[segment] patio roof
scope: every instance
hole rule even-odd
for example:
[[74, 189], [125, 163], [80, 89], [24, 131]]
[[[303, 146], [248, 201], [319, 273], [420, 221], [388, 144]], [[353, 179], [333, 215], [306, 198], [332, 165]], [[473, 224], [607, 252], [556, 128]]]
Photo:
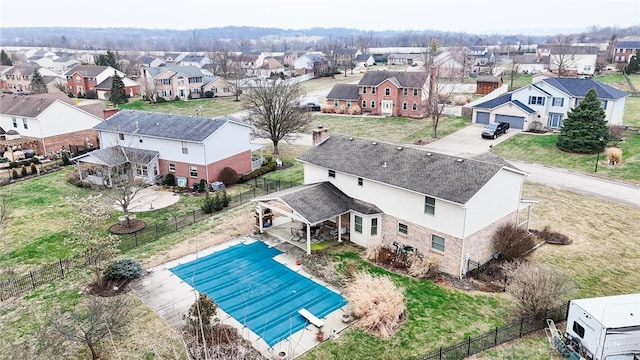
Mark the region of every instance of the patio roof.
[[108, 148], [95, 150], [72, 159], [71, 160], [108, 166], [116, 166], [128, 162], [140, 164], [149, 164], [153, 159], [159, 155], [158, 151], [149, 150], [118, 146]]
[[290, 207], [296, 214], [302, 218], [309, 224], [317, 224], [334, 218], [351, 210], [364, 214], [372, 214], [383, 213], [380, 209], [369, 203], [349, 197], [329, 182], [319, 182], [321, 183], [307, 184], [287, 189], [254, 198], [253, 201], [257, 202], [278, 201]]

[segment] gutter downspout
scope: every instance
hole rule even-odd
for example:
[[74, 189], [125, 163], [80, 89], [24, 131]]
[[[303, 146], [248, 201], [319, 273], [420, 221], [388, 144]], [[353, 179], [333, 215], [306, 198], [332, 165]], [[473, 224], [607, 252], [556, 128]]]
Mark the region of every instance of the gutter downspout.
[[208, 167], [206, 146], [203, 141], [202, 145], [203, 145], [204, 160], [205, 166], [205, 173], [207, 184], [207, 186], [209, 186], [210, 180], [209, 175], [209, 171]]
[[[466, 227], [466, 223], [467, 213], [468, 209], [465, 207], [463, 207], [464, 210], [462, 239], [461, 254], [461, 258], [460, 279], [462, 279], [463, 275], [463, 271], [465, 268], [465, 251]], [[466, 275], [466, 270], [465, 273]]]

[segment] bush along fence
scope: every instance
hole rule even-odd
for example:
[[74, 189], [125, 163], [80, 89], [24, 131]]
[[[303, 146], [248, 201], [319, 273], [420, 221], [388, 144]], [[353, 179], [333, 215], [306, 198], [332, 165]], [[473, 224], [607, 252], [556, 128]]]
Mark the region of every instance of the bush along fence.
[[500, 265], [496, 264], [495, 260], [491, 260], [485, 263], [481, 263], [470, 260], [467, 260], [467, 271], [466, 276], [488, 283], [497, 289], [505, 292], [508, 282], [508, 278], [500, 269]]
[[516, 321], [502, 327], [498, 327], [486, 333], [473, 337], [469, 337], [465, 340], [453, 345], [442, 347], [417, 359], [418, 360], [459, 360], [484, 351], [499, 345], [522, 337], [533, 332], [543, 329], [547, 326], [546, 319], [551, 319], [555, 322], [565, 321], [568, 307], [568, 302], [563, 305], [553, 309], [547, 310], [539, 316], [535, 317], [523, 317]]
[[[13, 297], [27, 293], [43, 285], [49, 284], [56, 280], [61, 279], [73, 272], [84, 269], [91, 263], [87, 257], [80, 255], [60, 260], [53, 263], [43, 265], [24, 274], [0, 282], [0, 301], [4, 301]], [[163, 222], [148, 226], [144, 229], [133, 234], [121, 235], [119, 248], [123, 252], [155, 241], [162, 237], [209, 218], [218, 213], [206, 214], [199, 209]], [[237, 207], [247, 203], [254, 197], [299, 185], [290, 181], [270, 180], [262, 178], [257, 178], [250, 181], [255, 185], [252, 189], [229, 196], [230, 202], [227, 208]]]

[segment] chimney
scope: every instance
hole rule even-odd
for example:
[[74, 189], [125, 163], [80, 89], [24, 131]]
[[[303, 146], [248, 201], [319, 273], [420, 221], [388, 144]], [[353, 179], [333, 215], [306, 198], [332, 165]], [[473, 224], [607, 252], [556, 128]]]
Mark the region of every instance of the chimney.
[[114, 108], [112, 104], [109, 104], [109, 108], [107, 109], [103, 109], [103, 117], [105, 120], [112, 116], [116, 114], [119, 110], [118, 108]]
[[313, 130], [312, 135], [312, 142], [314, 146], [317, 146], [329, 137], [329, 133], [328, 129], [323, 127], [324, 126], [318, 126], [317, 128]]

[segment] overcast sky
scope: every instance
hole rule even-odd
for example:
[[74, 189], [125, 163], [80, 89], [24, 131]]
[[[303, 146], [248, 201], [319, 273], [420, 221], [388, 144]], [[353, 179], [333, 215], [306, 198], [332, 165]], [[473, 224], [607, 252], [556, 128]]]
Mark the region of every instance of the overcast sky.
[[489, 34], [494, 33], [505, 33], [550, 34], [581, 31], [592, 25], [624, 27], [640, 24], [640, 0], [603, 0], [597, 1], [583, 0], [438, 0], [321, 0], [317, 1], [291, 0], [116, 0], [0, 0], [0, 27], [126, 27], [188, 30], [232, 25], [241, 26], [274, 27], [289, 29], [307, 29], [313, 27], [342, 27], [366, 30], [434, 30]]

